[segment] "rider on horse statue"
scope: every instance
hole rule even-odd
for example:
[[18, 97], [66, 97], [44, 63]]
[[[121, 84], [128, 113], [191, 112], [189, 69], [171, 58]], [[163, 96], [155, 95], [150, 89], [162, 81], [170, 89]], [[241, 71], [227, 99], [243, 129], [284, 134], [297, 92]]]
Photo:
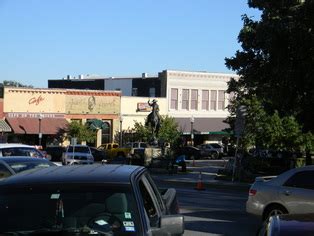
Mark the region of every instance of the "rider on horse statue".
[[157, 138], [154, 136], [159, 133], [158, 132], [160, 127], [160, 122], [159, 107], [157, 103], [157, 100], [153, 99], [152, 102], [149, 99], [148, 102], [149, 106], [153, 107], [152, 108], [152, 112], [148, 115], [145, 125], [151, 127], [152, 131], [153, 138]]

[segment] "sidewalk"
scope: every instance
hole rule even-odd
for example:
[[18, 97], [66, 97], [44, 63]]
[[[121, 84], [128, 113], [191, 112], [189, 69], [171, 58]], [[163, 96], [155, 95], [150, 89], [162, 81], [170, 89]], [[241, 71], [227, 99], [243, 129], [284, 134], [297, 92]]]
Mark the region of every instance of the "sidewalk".
[[209, 164], [205, 164], [200, 161], [199, 162], [195, 162], [193, 167], [192, 162], [187, 163], [187, 173], [181, 172], [181, 167], [178, 168], [178, 172], [175, 174], [170, 174], [164, 169], [150, 169], [151, 175], [157, 184], [167, 184], [168, 186], [175, 185], [181, 185], [188, 186], [194, 188], [199, 180], [200, 176], [202, 178], [202, 182], [204, 185], [205, 189], [217, 188], [222, 189], [230, 190], [247, 191], [249, 190], [250, 184], [246, 183], [235, 182], [222, 180], [215, 180], [215, 178], [219, 169], [223, 168], [223, 162], [214, 164], [215, 165]]

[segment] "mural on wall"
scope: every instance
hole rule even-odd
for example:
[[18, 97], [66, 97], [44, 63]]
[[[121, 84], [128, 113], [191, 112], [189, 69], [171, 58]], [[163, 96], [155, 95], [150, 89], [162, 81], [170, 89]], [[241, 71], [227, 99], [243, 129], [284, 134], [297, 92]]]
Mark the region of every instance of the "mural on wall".
[[73, 95], [67, 95], [66, 98], [66, 113], [75, 114], [80, 114], [84, 113], [93, 114], [118, 114], [120, 111], [120, 97], [118, 96], [109, 96], [79, 95], [81, 96]]

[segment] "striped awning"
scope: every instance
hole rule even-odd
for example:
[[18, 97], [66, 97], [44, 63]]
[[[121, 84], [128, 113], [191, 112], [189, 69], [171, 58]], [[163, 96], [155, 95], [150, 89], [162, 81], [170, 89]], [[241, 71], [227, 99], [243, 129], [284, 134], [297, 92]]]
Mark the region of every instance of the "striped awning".
[[0, 120], [0, 132], [11, 132], [12, 131], [10, 127], [6, 122], [5, 120]]

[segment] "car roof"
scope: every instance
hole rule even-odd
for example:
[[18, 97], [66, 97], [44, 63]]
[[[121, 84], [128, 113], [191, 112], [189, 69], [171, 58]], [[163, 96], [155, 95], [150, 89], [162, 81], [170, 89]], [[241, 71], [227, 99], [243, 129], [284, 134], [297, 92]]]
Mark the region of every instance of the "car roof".
[[17, 143], [1, 143], [0, 146], [0, 148], [10, 148], [19, 147], [23, 147], [34, 148], [35, 150], [35, 147], [30, 145], [23, 144]]
[[43, 158], [39, 158], [27, 156], [10, 156], [6, 157], [0, 157], [0, 161], [3, 161], [9, 163], [30, 161], [37, 162], [35, 161], [42, 162], [51, 162], [48, 160]]
[[128, 184], [130, 183], [131, 176], [141, 172], [145, 170], [145, 168], [140, 166], [126, 165], [95, 164], [91, 165], [80, 165], [58, 166], [33, 170], [15, 175], [0, 182], [0, 186], [7, 185], [22, 185], [35, 184], [33, 185], [42, 184], [71, 184], [78, 183], [76, 184], [99, 183], [109, 183], [117, 185]]
[[68, 147], [74, 147], [72, 146], [77, 147], [90, 147], [87, 145], [78, 144], [74, 145], [68, 145]]
[[280, 185], [284, 182], [294, 174], [301, 171], [305, 171], [314, 170], [314, 165], [307, 165], [309, 166], [305, 166], [291, 169], [284, 172], [279, 175], [275, 178], [272, 179], [268, 181], [268, 184], [276, 185]]

